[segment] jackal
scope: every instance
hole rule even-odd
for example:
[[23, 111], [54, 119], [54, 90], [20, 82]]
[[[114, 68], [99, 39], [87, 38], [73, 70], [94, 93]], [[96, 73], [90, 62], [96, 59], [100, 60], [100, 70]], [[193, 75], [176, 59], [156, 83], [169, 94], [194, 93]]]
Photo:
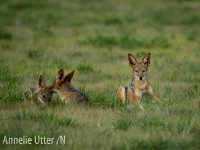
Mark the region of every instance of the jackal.
[[156, 100], [158, 99], [155, 95], [152, 87], [148, 81], [147, 77], [148, 75], [148, 68], [150, 64], [151, 54], [149, 53], [147, 53], [144, 57], [141, 62], [138, 62], [135, 57], [131, 54], [129, 52], [128, 57], [129, 65], [132, 69], [133, 75], [133, 79], [131, 83], [129, 85], [125, 86], [120, 86], [117, 91], [118, 96], [119, 100], [123, 103], [130, 103], [134, 100], [137, 103], [139, 103], [143, 93], [147, 92], [149, 94]]
[[66, 102], [80, 102], [84, 101], [88, 99], [87, 96], [76, 89], [74, 87], [71, 83], [71, 81], [73, 77], [75, 70], [75, 69], [69, 73], [65, 76], [64, 75], [64, 70], [62, 69], [61, 68], [58, 72], [56, 79], [55, 86], [55, 91], [59, 94], [61, 99]]
[[36, 96], [39, 102], [41, 102], [43, 104], [47, 103], [51, 101], [51, 98], [54, 92], [55, 94], [55, 91], [53, 91], [54, 87], [54, 85], [53, 84], [49, 86], [46, 86], [45, 84], [45, 80], [43, 75], [40, 75], [38, 79], [37, 85], [38, 86], [29, 88], [24, 92], [28, 93], [29, 97], [33, 97]]

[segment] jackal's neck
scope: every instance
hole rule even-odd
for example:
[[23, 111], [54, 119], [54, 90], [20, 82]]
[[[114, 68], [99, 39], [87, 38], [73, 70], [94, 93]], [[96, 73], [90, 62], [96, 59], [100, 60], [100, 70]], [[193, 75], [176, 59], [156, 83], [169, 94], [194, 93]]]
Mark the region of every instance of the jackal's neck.
[[140, 89], [145, 89], [147, 87], [148, 83], [148, 81], [146, 80], [135, 80], [134, 83], [134, 85]]

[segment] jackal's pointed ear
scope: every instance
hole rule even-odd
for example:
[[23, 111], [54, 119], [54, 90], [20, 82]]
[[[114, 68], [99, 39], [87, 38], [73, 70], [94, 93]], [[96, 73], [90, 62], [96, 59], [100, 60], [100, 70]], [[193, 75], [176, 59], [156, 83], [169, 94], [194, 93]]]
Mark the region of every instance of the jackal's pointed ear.
[[72, 82], [71, 81], [71, 80], [73, 77], [75, 70], [75, 69], [69, 73], [64, 77], [64, 81]]
[[150, 65], [151, 53], [147, 53], [142, 60], [142, 63], [148, 66]]
[[38, 87], [41, 88], [45, 87], [45, 83], [44, 76], [42, 75], [40, 75], [38, 79]]
[[64, 74], [64, 70], [62, 68], [58, 71], [57, 78], [57, 79], [61, 80], [63, 78]]
[[130, 68], [131, 67], [133, 67], [137, 64], [137, 60], [136, 59], [132, 54], [128, 53], [128, 59]]

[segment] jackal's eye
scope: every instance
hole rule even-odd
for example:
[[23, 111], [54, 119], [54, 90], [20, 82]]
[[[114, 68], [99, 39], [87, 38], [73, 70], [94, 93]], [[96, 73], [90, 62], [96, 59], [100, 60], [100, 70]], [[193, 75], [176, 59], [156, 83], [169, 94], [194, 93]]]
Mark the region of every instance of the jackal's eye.
[[147, 70], [142, 70], [142, 73], [145, 73], [146, 71]]
[[45, 99], [46, 99], [46, 95], [44, 94], [41, 96]]
[[139, 73], [139, 71], [137, 70], [134, 71], [137, 73]]

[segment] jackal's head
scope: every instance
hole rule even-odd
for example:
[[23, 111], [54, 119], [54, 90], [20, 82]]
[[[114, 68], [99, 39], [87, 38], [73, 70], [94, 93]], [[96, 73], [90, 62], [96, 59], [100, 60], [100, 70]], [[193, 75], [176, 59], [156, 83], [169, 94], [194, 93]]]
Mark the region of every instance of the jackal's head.
[[45, 83], [44, 76], [42, 75], [40, 75], [38, 79], [37, 87], [36, 91], [38, 100], [42, 103], [44, 104], [51, 101], [52, 94], [55, 92], [53, 91], [54, 85], [46, 86]]
[[131, 54], [129, 52], [128, 57], [129, 64], [133, 71], [133, 75], [136, 81], [137, 80], [146, 80], [147, 78], [148, 68], [150, 64], [151, 54], [152, 53], [147, 53], [144, 57], [141, 62], [138, 62], [136, 58]]
[[62, 69], [61, 68], [58, 72], [56, 79], [55, 86], [57, 91], [60, 91], [67, 90], [67, 87], [70, 86], [71, 81], [73, 77], [75, 70], [75, 69], [66, 75], [64, 77], [64, 70]]

